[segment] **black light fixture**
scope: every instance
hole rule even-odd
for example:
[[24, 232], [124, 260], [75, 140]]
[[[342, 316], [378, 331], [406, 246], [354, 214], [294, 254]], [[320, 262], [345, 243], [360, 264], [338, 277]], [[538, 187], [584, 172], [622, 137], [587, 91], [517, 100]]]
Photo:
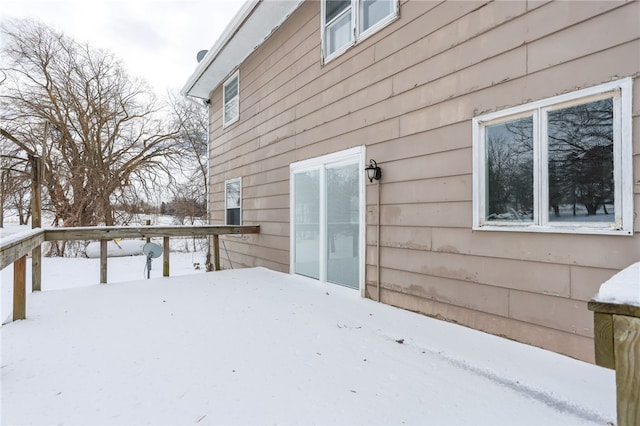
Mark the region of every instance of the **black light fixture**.
[[370, 182], [373, 182], [374, 178], [376, 180], [380, 180], [381, 178], [381, 169], [377, 164], [375, 160], [371, 159], [370, 160], [369, 164], [365, 169], [365, 171]]

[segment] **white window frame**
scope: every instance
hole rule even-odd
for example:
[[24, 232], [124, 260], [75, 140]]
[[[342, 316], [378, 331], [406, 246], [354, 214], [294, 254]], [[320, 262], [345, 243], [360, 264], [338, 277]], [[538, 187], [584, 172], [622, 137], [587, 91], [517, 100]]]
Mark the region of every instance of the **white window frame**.
[[[362, 2], [365, 0], [351, 0], [351, 5], [342, 13], [333, 18], [331, 22], [326, 23], [326, 0], [321, 0], [321, 54], [323, 63], [327, 63], [333, 59], [339, 56], [351, 47], [357, 44], [383, 28], [395, 20], [399, 17], [400, 7], [399, 0], [393, 0], [393, 9], [391, 13], [371, 27], [361, 32], [362, 8]], [[329, 25], [342, 17], [346, 10], [351, 10], [351, 40], [342, 47], [331, 53], [328, 52], [328, 46], [327, 27]]]
[[290, 257], [289, 261], [290, 267], [290, 274], [295, 274], [295, 195], [294, 174], [301, 172], [313, 170], [320, 170], [320, 190], [321, 194], [320, 207], [320, 261], [319, 282], [327, 282], [326, 267], [327, 263], [326, 248], [326, 212], [325, 199], [322, 195], [325, 191], [325, 177], [326, 167], [357, 162], [361, 171], [359, 190], [359, 209], [360, 213], [359, 220], [359, 251], [360, 255], [359, 276], [359, 289], [361, 296], [365, 298], [366, 228], [366, 210], [364, 170], [365, 146], [358, 146], [353, 148], [290, 164]]
[[230, 225], [227, 220], [227, 212], [229, 208], [227, 204], [227, 189], [229, 184], [239, 183], [239, 207], [231, 207], [234, 208], [239, 208], [239, 224], [232, 224], [232, 226], [241, 226], [243, 222], [243, 218], [242, 213], [243, 213], [242, 204], [243, 199], [242, 192], [242, 177], [226, 180], [224, 184], [224, 221], [225, 225]]
[[[619, 235], [633, 236], [633, 175], [632, 152], [632, 91], [633, 79], [628, 77], [622, 79], [515, 107], [474, 117], [472, 121], [473, 131], [473, 230], [490, 231], [512, 231]], [[614, 144], [613, 148], [615, 223], [584, 222], [549, 222], [547, 130], [547, 112], [556, 109], [613, 97], [613, 124]], [[534, 221], [525, 223], [508, 221], [486, 221], [486, 156], [485, 127], [527, 116], [533, 116], [534, 164]]]
[[[223, 96], [222, 112], [223, 128], [224, 128], [238, 121], [240, 112], [239, 101], [240, 89], [239, 70], [238, 70], [228, 78], [223, 84], [222, 92]], [[236, 96], [230, 99], [226, 99], [226, 88], [235, 78], [237, 81], [237, 92]], [[233, 117], [227, 117], [227, 111], [226, 104], [233, 102], [237, 104], [237, 114]]]

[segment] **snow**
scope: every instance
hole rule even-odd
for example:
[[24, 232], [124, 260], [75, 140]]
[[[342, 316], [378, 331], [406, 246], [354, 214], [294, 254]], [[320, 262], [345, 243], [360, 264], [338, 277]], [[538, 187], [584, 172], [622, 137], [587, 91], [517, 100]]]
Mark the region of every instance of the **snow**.
[[624, 269], [602, 284], [597, 295], [595, 296], [594, 300], [604, 303], [621, 304], [640, 306], [640, 261]]
[[[538, 424], [606, 424], [615, 420], [615, 372], [534, 347], [361, 298], [356, 290], [260, 268], [251, 268], [162, 278], [159, 266], [152, 271], [154, 278], [142, 281], [144, 256], [109, 259], [110, 284], [98, 285], [98, 259], [43, 259], [43, 292], [28, 294], [26, 319], [1, 326], [1, 424], [281, 424]], [[124, 278], [128, 271], [128, 281], [116, 282], [111, 277]], [[7, 267], [2, 273], [4, 291]]]
[[8, 244], [22, 239], [33, 233], [41, 232], [41, 229], [32, 229], [30, 227], [23, 225], [17, 225], [1, 228], [0, 229], [0, 239], [3, 244]]
[[[42, 279], [41, 286], [43, 291], [65, 289], [99, 284], [100, 278], [100, 259], [76, 258], [42, 257]], [[109, 258], [107, 265], [107, 283], [112, 283], [145, 279], [147, 275], [145, 267], [147, 258], [143, 255], [135, 256]], [[205, 254], [201, 252], [172, 252], [170, 256], [170, 275], [178, 276], [201, 273], [205, 271]], [[4, 324], [11, 317], [12, 307], [13, 275], [13, 264], [1, 271], [0, 308], [0, 319]], [[162, 277], [162, 259], [157, 259], [152, 261], [150, 277]], [[26, 271], [27, 293], [31, 293], [31, 260], [30, 256], [27, 260]], [[26, 307], [29, 311], [29, 301]]]

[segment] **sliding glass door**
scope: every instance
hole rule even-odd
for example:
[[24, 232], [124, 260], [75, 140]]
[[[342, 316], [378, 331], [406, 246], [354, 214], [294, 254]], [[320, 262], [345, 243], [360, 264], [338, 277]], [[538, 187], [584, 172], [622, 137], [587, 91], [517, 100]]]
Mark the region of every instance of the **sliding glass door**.
[[363, 184], [362, 179], [363, 171], [362, 150], [358, 148], [298, 163], [291, 165], [292, 195], [292, 272], [314, 278], [354, 288], [360, 288], [360, 277], [362, 272], [361, 252], [363, 244], [361, 240], [364, 208], [362, 201]]

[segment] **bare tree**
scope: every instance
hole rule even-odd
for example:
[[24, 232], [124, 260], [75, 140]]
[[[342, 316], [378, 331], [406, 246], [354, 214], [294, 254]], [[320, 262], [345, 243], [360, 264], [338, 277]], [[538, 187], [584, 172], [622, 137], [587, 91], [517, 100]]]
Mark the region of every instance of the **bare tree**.
[[10, 209], [18, 215], [20, 225], [26, 224], [31, 213], [30, 206], [30, 174], [28, 171], [28, 159], [21, 157], [14, 144], [8, 142], [8, 140], [0, 135], [0, 227], [4, 227], [4, 211]]
[[533, 162], [532, 123], [530, 119], [524, 118], [507, 123], [503, 123], [487, 127], [487, 145], [486, 149], [487, 161], [488, 210], [489, 219], [510, 220], [521, 220], [528, 217], [533, 208]]
[[596, 215], [601, 205], [604, 214], [608, 214], [606, 203], [613, 203], [614, 186], [613, 167], [613, 99], [609, 98], [553, 111], [548, 113], [549, 131], [549, 167], [550, 197], [555, 216], [559, 218], [558, 204], [573, 204], [573, 216], [576, 216], [576, 204], [583, 204], [588, 216]]
[[171, 106], [173, 126], [179, 129], [176, 139], [176, 149], [180, 150], [180, 167], [185, 178], [183, 183], [177, 182], [178, 188], [185, 185], [189, 187], [188, 193], [195, 203], [206, 203], [207, 186], [208, 142], [208, 109], [205, 105], [201, 105], [180, 96], [169, 93], [169, 101]]
[[[180, 152], [181, 163], [180, 164], [181, 178], [174, 181], [170, 190], [173, 196], [169, 203], [164, 205], [164, 211], [173, 214], [177, 223], [182, 224], [188, 223], [193, 224], [206, 218], [207, 208], [206, 208], [208, 188], [208, 107], [204, 104], [199, 104], [184, 97], [169, 93], [169, 102], [171, 106], [173, 125], [180, 129], [176, 138], [176, 147]], [[197, 240], [195, 236], [192, 240], [193, 246], [193, 252], [197, 250]], [[188, 246], [185, 240], [185, 249], [188, 250]]]
[[[174, 152], [173, 141], [178, 131], [166, 117], [146, 84], [142, 81], [130, 78], [116, 58], [111, 53], [82, 44], [43, 24], [30, 20], [4, 22], [0, 28], [3, 37], [2, 50], [4, 62], [2, 71], [7, 77], [0, 89], [0, 106], [3, 112], [3, 132], [15, 136], [12, 141], [24, 151], [42, 153], [44, 182], [55, 215], [54, 224], [66, 226], [113, 225], [117, 219], [113, 206], [133, 190], [144, 189], [144, 183], [161, 172], [167, 172]], [[50, 134], [45, 136], [43, 122], [49, 122]]]

